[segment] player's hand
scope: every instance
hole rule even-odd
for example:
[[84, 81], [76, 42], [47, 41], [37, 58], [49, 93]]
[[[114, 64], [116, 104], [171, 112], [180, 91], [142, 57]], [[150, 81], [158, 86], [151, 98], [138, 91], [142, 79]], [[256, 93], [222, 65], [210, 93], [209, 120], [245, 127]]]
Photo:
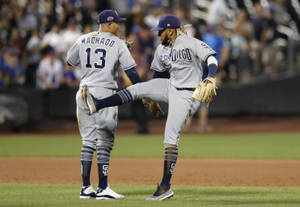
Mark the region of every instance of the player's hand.
[[159, 117], [163, 116], [164, 114], [164, 113], [159, 104], [153, 101], [145, 100], [147, 99], [142, 99], [142, 101], [144, 105], [145, 106], [147, 107], [153, 116], [158, 118]]
[[213, 98], [216, 94], [216, 88], [217, 90], [216, 83], [216, 79], [211, 77], [208, 77], [200, 83], [195, 90], [192, 96], [192, 98], [193, 98], [199, 101], [204, 103], [207, 102], [211, 102]]

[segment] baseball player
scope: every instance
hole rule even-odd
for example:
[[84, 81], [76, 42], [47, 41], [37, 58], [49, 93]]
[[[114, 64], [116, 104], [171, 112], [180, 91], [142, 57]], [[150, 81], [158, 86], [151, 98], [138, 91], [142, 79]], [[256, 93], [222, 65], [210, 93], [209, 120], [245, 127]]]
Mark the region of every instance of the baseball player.
[[[165, 156], [164, 157], [164, 170], [161, 182], [154, 194], [146, 200], [163, 200], [172, 197], [174, 193], [171, 189], [170, 181], [175, 167], [178, 154], [178, 144], [180, 132], [185, 122], [189, 115], [195, 112], [199, 106], [200, 102], [210, 102], [215, 94], [215, 75], [217, 71], [217, 61], [215, 57], [216, 53], [210, 47], [200, 40], [184, 35], [180, 28], [180, 21], [175, 15], [166, 15], [161, 17], [157, 26], [151, 30], [158, 31], [161, 43], [156, 50], [153, 61], [150, 68], [154, 70], [153, 79], [146, 82], [136, 84], [124, 89], [110, 97], [102, 99], [95, 99], [87, 90], [85, 94], [85, 99], [91, 114], [101, 109], [112, 106], [119, 105], [138, 99], [145, 99], [157, 102], [164, 102], [168, 103], [168, 115], [165, 128], [164, 139]], [[208, 77], [202, 81], [202, 72], [201, 61], [208, 65]], [[169, 79], [164, 78], [167, 72], [171, 75]], [[153, 107], [159, 111], [159, 108]], [[150, 109], [152, 108], [150, 103]]]
[[[81, 78], [80, 87], [76, 95], [77, 111], [77, 117], [79, 130], [82, 137], [81, 160], [81, 169], [83, 185], [80, 194], [80, 198], [113, 199], [120, 199], [125, 197], [117, 193], [112, 190], [107, 183], [108, 169], [109, 169], [110, 153], [114, 144], [114, 134], [117, 123], [118, 111], [117, 107], [112, 107], [104, 109], [90, 116], [85, 100], [81, 98], [86, 96], [85, 93], [88, 87], [91, 94], [98, 99], [110, 96], [116, 93], [117, 85], [116, 79], [120, 69], [126, 73], [132, 83], [141, 82], [135, 68], [136, 64], [129, 51], [125, 42], [116, 36], [119, 29], [119, 23], [125, 21], [125, 18], [120, 18], [115, 10], [104, 10], [99, 14], [98, 19], [100, 26], [98, 31], [92, 32], [81, 36], [68, 51], [66, 59], [67, 64], [71, 66], [80, 66], [81, 70]], [[90, 173], [94, 151], [97, 151], [97, 160], [99, 180], [97, 192], [94, 190], [90, 183]], [[121, 96], [131, 96], [127, 92], [123, 92]]]

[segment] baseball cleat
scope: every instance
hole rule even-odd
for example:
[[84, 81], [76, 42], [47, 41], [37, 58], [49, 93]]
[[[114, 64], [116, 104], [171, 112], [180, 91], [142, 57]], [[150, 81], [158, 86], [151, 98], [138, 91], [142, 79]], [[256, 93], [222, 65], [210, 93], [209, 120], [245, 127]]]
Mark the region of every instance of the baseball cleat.
[[153, 196], [150, 197], [145, 200], [158, 200], [160, 201], [173, 197], [174, 193], [171, 189], [172, 188], [168, 187], [157, 185], [157, 189], [153, 195]]
[[84, 199], [95, 198], [96, 198], [96, 192], [91, 185], [90, 186], [86, 186], [81, 188], [80, 194], [80, 198]]
[[96, 104], [95, 99], [90, 93], [88, 89], [87, 85], [84, 85], [82, 88], [81, 93], [83, 101], [84, 101], [88, 108], [89, 114], [90, 115], [96, 112]]
[[99, 188], [97, 189], [96, 198], [97, 200], [101, 200], [116, 199], [123, 199], [126, 197], [123, 195], [119, 194], [115, 192], [108, 186], [104, 189], [104, 190]]

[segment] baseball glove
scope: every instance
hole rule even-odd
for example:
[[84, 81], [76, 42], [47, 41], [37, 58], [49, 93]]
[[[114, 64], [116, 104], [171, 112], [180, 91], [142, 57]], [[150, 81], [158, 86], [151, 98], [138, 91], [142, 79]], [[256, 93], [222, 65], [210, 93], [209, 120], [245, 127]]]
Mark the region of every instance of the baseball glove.
[[216, 94], [216, 79], [211, 77], [208, 77], [205, 79], [198, 85], [193, 94], [192, 97], [193, 98], [201, 102], [211, 102], [213, 98]]
[[159, 104], [153, 101], [145, 100], [147, 99], [142, 99], [144, 106], [146, 106], [154, 117], [159, 117], [164, 115], [164, 113], [161, 108]]

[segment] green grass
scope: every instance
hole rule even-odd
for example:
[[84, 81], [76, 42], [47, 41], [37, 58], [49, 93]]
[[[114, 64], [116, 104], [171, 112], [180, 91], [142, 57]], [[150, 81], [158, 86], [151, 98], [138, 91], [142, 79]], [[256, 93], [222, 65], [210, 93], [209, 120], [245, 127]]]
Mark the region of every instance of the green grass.
[[[181, 157], [202, 157], [225, 158], [265, 158], [300, 159], [299, 149], [300, 143], [300, 133], [285, 133], [283, 134], [251, 134], [229, 135], [183, 135], [180, 141], [180, 151]], [[36, 135], [32, 136], [12, 136], [5, 138], [0, 138], [0, 156], [79, 156], [81, 143], [80, 137], [72, 136], [45, 136]], [[141, 136], [134, 135], [128, 136], [122, 136], [118, 135], [116, 139], [115, 147], [113, 152], [113, 156], [122, 157], [161, 157], [163, 150], [162, 144], [163, 138], [157, 135]]]
[[[0, 207], [71, 207], [102, 206], [109, 207], [113, 206], [118, 207], [154, 207], [158, 206], [163, 207], [254, 207], [296, 207], [300, 206], [300, 187], [211, 187], [189, 186], [174, 186], [172, 187], [175, 192], [174, 198], [163, 202], [153, 202], [145, 201], [145, 198], [152, 194], [156, 186], [123, 186], [125, 185], [112, 186], [116, 191], [125, 195], [125, 200], [108, 201], [86, 200], [79, 199], [79, 193], [80, 185], [73, 185], [45, 184], [41, 185], [25, 184], [0, 184]], [[278, 159], [300, 159], [299, 147], [300, 145], [300, 133], [281, 133], [279, 134], [247, 134], [225, 135], [182, 135], [180, 142], [180, 157], [221, 158], [252, 158], [259, 159], [263, 158]], [[57, 157], [80, 156], [81, 140], [79, 136], [55, 136], [27, 135], [25, 136], [14, 136], [0, 137], [0, 156], [34, 156]], [[141, 136], [133, 135], [117, 135], [113, 152], [113, 157], [163, 157], [163, 137], [158, 135]]]
[[0, 207], [81, 207], [91, 206], [96, 207], [100, 206], [111, 207], [121, 207], [125, 206], [136, 207], [154, 207], [158, 206], [163, 207], [220, 207], [283, 207], [293, 207], [300, 206], [300, 188], [294, 188], [286, 187], [282, 188], [250, 187], [210, 187], [188, 186], [177, 186], [173, 187], [175, 194], [173, 198], [162, 202], [158, 201], [146, 201], [145, 198], [153, 194], [154, 186], [113, 186], [114, 190], [125, 195], [127, 199], [121, 200], [100, 201], [92, 199], [84, 200], [79, 198], [80, 185], [61, 185], [53, 184], [41, 185], [11, 184], [0, 184]]
[[[253, 134], [217, 135], [183, 135], [180, 140], [179, 147], [180, 157], [211, 158], [252, 158], [259, 159], [263, 158], [268, 159], [300, 159], [300, 133], [281, 133], [271, 134]], [[49, 136], [35, 135], [24, 135], [22, 136], [16, 136], [0, 137], [0, 156], [22, 156], [69, 157], [80, 156], [81, 140], [80, 136], [65, 136], [53, 135]], [[112, 153], [112, 157], [161, 157], [163, 154], [163, 137], [159, 135], [137, 136], [139, 135], [117, 135], [114, 149]]]

